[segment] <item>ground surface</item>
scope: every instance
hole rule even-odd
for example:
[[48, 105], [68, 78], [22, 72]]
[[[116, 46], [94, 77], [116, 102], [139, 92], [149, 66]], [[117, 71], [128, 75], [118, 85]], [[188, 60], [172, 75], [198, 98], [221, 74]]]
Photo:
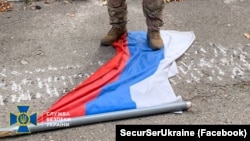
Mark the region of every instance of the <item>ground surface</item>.
[[[164, 19], [165, 23], [162, 30], [194, 31], [196, 38], [195, 42], [185, 54], [177, 62], [179, 74], [170, 80], [173, 88], [177, 95], [181, 95], [184, 99], [192, 102], [192, 107], [187, 111], [181, 114], [169, 113], [139, 118], [107, 122], [61, 130], [3, 139], [3, 140], [26, 141], [81, 141], [110, 141], [115, 139], [115, 124], [250, 124], [250, 40], [245, 38], [243, 34], [250, 31], [249, 0], [187, 0], [183, 3], [174, 2], [166, 5], [164, 12]], [[62, 1], [58, 1], [47, 4], [41, 1], [32, 4], [40, 6], [41, 10], [32, 10], [31, 6], [26, 7], [22, 2], [13, 2], [14, 7], [13, 11], [0, 13], [0, 118], [0, 127], [9, 126], [9, 112], [17, 112], [16, 105], [31, 104], [30, 112], [41, 113], [61, 96], [90, 75], [114, 55], [115, 51], [112, 47], [100, 48], [100, 40], [110, 27], [108, 23], [108, 18], [106, 6], [102, 6], [100, 1], [76, 1], [66, 4]], [[141, 1], [128, 0], [129, 10], [129, 19], [128, 30], [146, 30], [145, 20], [141, 7]]]

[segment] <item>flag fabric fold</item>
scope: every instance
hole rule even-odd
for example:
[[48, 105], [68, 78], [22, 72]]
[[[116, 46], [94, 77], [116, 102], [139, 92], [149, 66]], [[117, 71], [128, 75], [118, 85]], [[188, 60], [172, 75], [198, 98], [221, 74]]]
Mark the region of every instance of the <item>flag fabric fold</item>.
[[47, 114], [50, 113], [67, 113], [66, 115], [71, 118], [76, 117], [124, 110], [135, 109], [157, 106], [177, 101], [182, 100], [180, 96], [176, 96], [169, 82], [169, 78], [175, 76], [178, 72], [177, 66], [175, 60], [182, 56], [191, 45], [195, 39], [194, 33], [190, 31], [185, 32], [166, 30], [162, 30], [161, 34], [164, 44], [164, 48], [154, 51], [148, 45], [147, 33], [143, 31], [131, 31], [124, 35], [116, 42], [112, 45], [116, 49], [116, 53], [114, 57], [101, 67], [92, 75], [62, 97], [57, 101], [46, 111], [39, 116], [38, 122], [46, 122], [54, 114]]

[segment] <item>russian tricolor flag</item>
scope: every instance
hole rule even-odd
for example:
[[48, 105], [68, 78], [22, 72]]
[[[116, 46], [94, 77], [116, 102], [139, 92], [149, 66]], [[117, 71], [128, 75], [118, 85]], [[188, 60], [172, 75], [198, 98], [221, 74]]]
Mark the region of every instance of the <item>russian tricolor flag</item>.
[[82, 116], [111, 112], [132, 109], [137, 109], [156, 106], [165, 104], [181, 100], [181, 96], [176, 96], [169, 82], [169, 78], [177, 74], [178, 72], [175, 60], [185, 53], [185, 52], [191, 45], [195, 39], [195, 36], [193, 32], [185, 32], [166, 30], [161, 30], [161, 36], [164, 41], [164, 48], [154, 52], [149, 46], [146, 32], [142, 31], [131, 31], [124, 35], [116, 42], [112, 45], [116, 50], [116, 54], [113, 58], [100, 68], [91, 76], [62, 97], [38, 118], [38, 122], [45, 122], [51, 115], [47, 113], [65, 113], [72, 118]]

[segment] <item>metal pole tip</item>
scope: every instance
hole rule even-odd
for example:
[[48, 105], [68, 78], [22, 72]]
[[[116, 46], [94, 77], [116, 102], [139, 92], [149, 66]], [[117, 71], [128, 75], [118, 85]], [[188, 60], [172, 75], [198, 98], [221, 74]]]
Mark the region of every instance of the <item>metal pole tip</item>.
[[190, 101], [188, 101], [186, 102], [187, 106], [187, 109], [189, 109], [192, 105]]

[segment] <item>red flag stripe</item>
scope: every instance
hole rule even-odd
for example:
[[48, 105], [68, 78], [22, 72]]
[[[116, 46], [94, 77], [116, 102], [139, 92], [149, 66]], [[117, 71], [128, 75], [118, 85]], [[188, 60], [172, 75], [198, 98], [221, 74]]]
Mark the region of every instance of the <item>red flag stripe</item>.
[[118, 79], [119, 76], [122, 71], [125, 67], [126, 63], [130, 56], [128, 48], [127, 35], [128, 34], [124, 34], [118, 41], [113, 44], [113, 47], [117, 48], [116, 49], [116, 54], [113, 58], [100, 68], [92, 75], [72, 90], [66, 94], [61, 98], [54, 104], [45, 112], [41, 115], [39, 116], [38, 121], [38, 122], [42, 122], [47, 121], [47, 118], [52, 115], [56, 116], [52, 114], [47, 114], [49, 113], [56, 112], [61, 113], [59, 112], [64, 112], [69, 113], [70, 118], [71, 117], [84, 116], [85, 114], [85, 105], [88, 101], [92, 100], [96, 97], [97, 97], [101, 90], [104, 86], [113, 82]]

